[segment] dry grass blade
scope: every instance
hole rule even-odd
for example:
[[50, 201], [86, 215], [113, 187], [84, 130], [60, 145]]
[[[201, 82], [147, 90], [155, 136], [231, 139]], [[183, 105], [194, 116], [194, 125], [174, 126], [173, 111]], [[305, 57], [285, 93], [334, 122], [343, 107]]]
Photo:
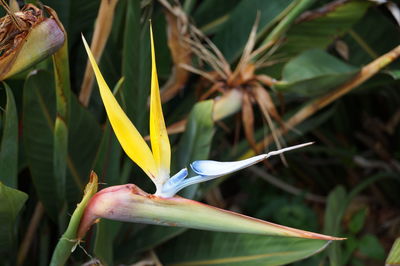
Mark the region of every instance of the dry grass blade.
[[19, 248], [17, 259], [17, 265], [23, 265], [30, 247], [34, 239], [34, 237], [44, 213], [44, 208], [41, 202], [37, 203], [35, 208], [34, 213], [28, 227], [27, 231], [21, 244]]
[[254, 24], [252, 28], [247, 42], [243, 50], [243, 52], [238, 64], [235, 70], [228, 80], [228, 84], [229, 84], [234, 80], [235, 80], [242, 70], [244, 68], [250, 63], [251, 57], [252, 59], [251, 54], [255, 45], [256, 41], [257, 34], [257, 30], [260, 18], [260, 14], [261, 13], [257, 12], [256, 19]]
[[226, 60], [222, 53], [209, 38], [202, 33], [199, 29], [192, 25], [190, 26], [192, 35], [193, 38], [198, 40], [199, 43], [205, 42], [209, 48], [210, 48], [212, 53], [216, 56], [218, 62], [221, 66], [221, 67], [226, 74], [228, 76], [232, 75], [230, 65]]
[[226, 73], [224, 64], [219, 60], [217, 56], [210, 51], [207, 47], [202, 44], [200, 40], [194, 40], [191, 38], [185, 38], [185, 40], [191, 48], [193, 53], [197, 55], [199, 58], [208, 64], [224, 79], [228, 79], [229, 73]]
[[206, 99], [208, 98], [214, 93], [218, 91], [222, 93], [223, 93], [223, 89], [221, 88], [225, 85], [224, 84], [223, 82], [220, 82], [216, 81], [211, 87], [211, 88], [202, 95], [201, 96], [199, 100], [201, 101]]
[[210, 81], [214, 83], [215, 82], [217, 82], [217, 80], [211, 75], [206, 72], [196, 68], [190, 65], [185, 64], [181, 64], [180, 66], [185, 69], [193, 73], [197, 74]]
[[[275, 55], [273, 60], [272, 61], [271, 57], [278, 49], [281, 45], [283, 40], [281, 39], [275, 42], [271, 41], [265, 44], [265, 47], [263, 46], [253, 52], [251, 56], [252, 56], [253, 60], [256, 60], [255, 64], [256, 68], [260, 68], [272, 65], [287, 60], [285, 57], [281, 58]], [[266, 53], [262, 55], [267, 49], [270, 49]], [[260, 57], [258, 56], [263, 55]]]
[[168, 42], [168, 45], [170, 49], [172, 58], [174, 64], [171, 76], [163, 87], [161, 91], [161, 98], [162, 102], [166, 102], [175, 96], [184, 86], [189, 78], [189, 74], [188, 70], [182, 67], [181, 64], [190, 65], [191, 63], [191, 53], [190, 49], [184, 41], [183, 42], [183, 37], [188, 34], [182, 29], [182, 22], [179, 21], [179, 17], [176, 16], [167, 10], [166, 13]]
[[256, 80], [260, 81], [260, 82], [266, 86], [270, 87], [271, 88], [277, 81], [274, 79], [264, 74], [261, 74], [256, 76]]
[[254, 137], [254, 115], [251, 101], [250, 96], [248, 93], [244, 93], [243, 97], [242, 112], [242, 121], [246, 138], [252, 148], [255, 152], [255, 153], [259, 153], [259, 151], [257, 148], [256, 141]]
[[[5, 0], [0, 0], [0, 3], [6, 11], [7, 13], [10, 17], [14, 24], [20, 32], [24, 30], [24, 26], [25, 24], [19, 17], [14, 14], [14, 10], [11, 10], [14, 8], [10, 8], [6, 2]], [[15, 3], [14, 1], [10, 3]], [[16, 4], [12, 5], [15, 6], [15, 5]]]
[[[99, 61], [103, 52], [111, 31], [115, 8], [118, 0], [102, 0], [100, 6], [96, 21], [95, 27], [91, 44], [90, 48], [97, 62]], [[79, 100], [84, 106], [88, 106], [90, 98], [92, 91], [94, 79], [94, 74], [89, 62], [87, 62], [86, 68], [83, 80], [80, 91]]]
[[181, 22], [179, 26], [181, 30], [185, 32], [185, 36], [183, 39], [194, 54], [195, 54], [202, 60], [214, 68], [215, 72], [216, 70], [220, 76], [226, 79], [231, 75], [231, 71], [230, 66], [222, 54], [216, 46], [210, 41], [208, 37], [204, 35], [201, 31], [190, 22], [180, 4], [176, 1], [173, 7], [168, 1], [164, 0], [159, 0], [160, 3], [170, 12], [177, 17], [177, 21]]
[[[255, 98], [266, 120], [271, 131], [272, 136], [276, 145], [278, 149], [282, 149], [282, 146], [280, 141], [281, 135], [281, 134], [276, 128], [271, 118], [270, 114], [270, 110], [274, 110], [271, 112], [278, 117], [278, 121], [280, 121], [280, 118], [277, 112], [270, 96], [266, 93], [264, 88], [258, 85], [257, 84], [254, 88], [254, 90]], [[287, 163], [285, 158], [283, 154], [280, 154], [280, 157], [283, 163], [287, 166]], [[258, 147], [255, 149], [261, 150], [265, 147], [260, 148], [260, 147], [256, 145]]]

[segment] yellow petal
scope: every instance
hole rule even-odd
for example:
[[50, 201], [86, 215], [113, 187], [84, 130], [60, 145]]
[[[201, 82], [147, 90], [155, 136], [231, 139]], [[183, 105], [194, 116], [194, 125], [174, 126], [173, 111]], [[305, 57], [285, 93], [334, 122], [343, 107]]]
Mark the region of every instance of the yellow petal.
[[159, 177], [166, 179], [169, 177], [170, 167], [170, 160], [171, 154], [170, 145], [162, 111], [160, 96], [157, 73], [155, 56], [153, 34], [151, 24], [150, 26], [151, 44], [152, 66], [151, 87], [150, 110], [150, 135], [151, 145], [153, 153], [154, 158], [159, 169]]
[[105, 81], [92, 54], [88, 45], [84, 37], [82, 36], [83, 41], [96, 77], [103, 102], [109, 119], [113, 129], [122, 147], [126, 153], [152, 180], [158, 176], [158, 169], [151, 152], [148, 146], [140, 134], [119, 105]]

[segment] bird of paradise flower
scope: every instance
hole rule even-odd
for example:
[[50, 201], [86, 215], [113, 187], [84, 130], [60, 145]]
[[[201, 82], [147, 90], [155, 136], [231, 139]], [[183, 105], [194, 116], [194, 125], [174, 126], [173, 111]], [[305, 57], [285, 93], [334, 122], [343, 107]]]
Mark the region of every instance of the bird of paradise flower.
[[328, 236], [275, 224], [211, 206], [175, 195], [178, 191], [190, 185], [206, 181], [234, 172], [254, 164], [274, 155], [309, 145], [310, 143], [301, 144], [236, 162], [220, 162], [208, 160], [195, 161], [190, 166], [197, 175], [193, 177], [187, 178], [188, 172], [186, 167], [170, 178], [171, 149], [162, 111], [156, 66], [153, 33], [150, 25], [152, 66], [150, 106], [150, 134], [151, 150], [135, 127], [128, 118], [120, 106], [107, 85], [92, 54], [84, 38], [83, 41], [96, 77], [104, 106], [114, 132], [122, 147], [126, 153], [150, 178], [156, 186], [156, 194], [148, 194], [135, 185], [130, 184], [108, 187], [96, 193], [90, 200], [85, 210], [78, 229], [77, 238], [82, 239], [91, 226], [101, 218], [123, 221], [184, 227], [218, 231], [248, 233], [296, 237], [329, 240], [342, 240], [343, 238]]

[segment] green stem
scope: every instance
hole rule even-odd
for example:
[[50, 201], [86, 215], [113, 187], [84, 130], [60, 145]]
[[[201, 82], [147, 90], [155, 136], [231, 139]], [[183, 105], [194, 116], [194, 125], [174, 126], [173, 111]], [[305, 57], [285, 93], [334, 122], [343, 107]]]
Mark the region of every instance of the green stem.
[[70, 255], [74, 250], [77, 244], [79, 244], [79, 240], [77, 240], [77, 231], [80, 224], [81, 218], [89, 201], [93, 195], [97, 192], [98, 183], [98, 179], [96, 174], [93, 171], [91, 174], [89, 183], [86, 185], [84, 197], [77, 207], [72, 215], [67, 229], [60, 239], [53, 253], [51, 261], [49, 266], [61, 266], [65, 264]]
[[53, 56], [53, 60], [55, 80], [56, 101], [57, 115], [54, 128], [54, 145], [53, 162], [54, 166], [53, 171], [54, 175], [58, 181], [57, 186], [61, 206], [65, 198], [65, 188], [68, 152], [68, 128], [70, 96], [70, 78], [69, 67], [68, 52], [67, 37], [63, 45]]
[[296, 18], [305, 10], [316, 1], [314, 0], [297, 0], [297, 2], [290, 12], [286, 15], [272, 31], [263, 42], [264, 44], [270, 42], [270, 41], [274, 42], [278, 40], [286, 31], [293, 23]]

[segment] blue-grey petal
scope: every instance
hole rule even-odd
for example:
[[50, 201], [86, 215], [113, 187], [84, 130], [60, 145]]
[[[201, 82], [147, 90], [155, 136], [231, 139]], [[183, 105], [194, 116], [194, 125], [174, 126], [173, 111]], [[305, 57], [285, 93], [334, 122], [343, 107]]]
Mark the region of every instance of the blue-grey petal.
[[215, 176], [215, 177], [224, 175], [235, 172], [242, 169], [259, 162], [265, 159], [267, 155], [263, 154], [261, 155], [255, 156], [251, 158], [239, 161], [233, 162], [223, 162], [208, 160], [202, 160], [196, 161], [191, 164], [191, 167], [196, 174], [203, 176]]
[[202, 160], [196, 161], [191, 164], [191, 167], [196, 174], [203, 176], [207, 176], [216, 177], [221, 176], [232, 173], [252, 165], [257, 163], [271, 156], [283, 153], [284, 152], [306, 146], [311, 144], [314, 142], [306, 143], [285, 148], [275, 151], [269, 152], [269, 153], [256, 156], [244, 160], [233, 162], [223, 162], [208, 160]]

